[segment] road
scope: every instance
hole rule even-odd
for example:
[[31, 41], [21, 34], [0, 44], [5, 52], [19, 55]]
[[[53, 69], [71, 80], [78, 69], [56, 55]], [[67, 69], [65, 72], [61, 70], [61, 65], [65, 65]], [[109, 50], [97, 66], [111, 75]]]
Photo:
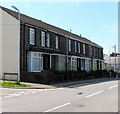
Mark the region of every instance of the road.
[[46, 90], [38, 89], [2, 89], [2, 111], [5, 112], [50, 112], [118, 112], [118, 82], [117, 80], [113, 80], [113, 81], [102, 82], [88, 85], [82, 86], [79, 85], [75, 86], [67, 87], [56, 89], [50, 89]]

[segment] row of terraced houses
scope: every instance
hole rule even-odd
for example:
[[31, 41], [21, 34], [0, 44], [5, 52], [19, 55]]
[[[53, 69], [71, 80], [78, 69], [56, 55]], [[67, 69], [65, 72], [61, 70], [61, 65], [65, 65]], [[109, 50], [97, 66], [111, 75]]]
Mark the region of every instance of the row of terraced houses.
[[[84, 70], [87, 71], [94, 70], [92, 71], [99, 70], [103, 70], [104, 65], [103, 56], [103, 48], [97, 44], [81, 36], [62, 29], [46, 23], [40, 20], [35, 19], [30, 17], [23, 14], [20, 14], [20, 21], [19, 23], [18, 17], [18, 13], [9, 9], [2, 7], [0, 7], [0, 12], [1, 16], [0, 21], [1, 26], [0, 30], [2, 30], [0, 38], [1, 42], [0, 43], [0, 62], [2, 63], [0, 67], [1, 69], [0, 74], [1, 78], [3, 78], [5, 74], [20, 73], [20, 80], [23, 81], [29, 81], [34, 80], [34, 77], [38, 76], [38, 81], [39, 79], [41, 74], [45, 74], [44, 72], [51, 70], [54, 71], [80, 71]], [[19, 37], [20, 39], [20, 44], [19, 41]]]

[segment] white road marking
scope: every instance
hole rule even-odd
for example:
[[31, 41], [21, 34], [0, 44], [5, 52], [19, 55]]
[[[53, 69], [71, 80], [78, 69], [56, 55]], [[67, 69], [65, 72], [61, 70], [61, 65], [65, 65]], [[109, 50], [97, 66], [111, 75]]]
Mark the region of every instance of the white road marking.
[[103, 92], [104, 91], [101, 91], [94, 93], [90, 95], [86, 96], [88, 98], [98, 94]]
[[51, 109], [44, 111], [45, 112], [50, 112], [57, 109], [71, 104], [72, 103], [67, 103], [62, 105], [61, 105]]
[[32, 91], [27, 91], [29, 93]]
[[31, 93], [36, 93], [38, 91], [31, 91]]
[[18, 92], [21, 94], [25, 94], [25, 92]]
[[13, 96], [19, 96], [23, 94], [17, 94]]
[[8, 98], [18, 96], [29, 94], [36, 93], [37, 92], [41, 92], [43, 90], [28, 90], [30, 91], [22, 92], [14, 93], [8, 94], [2, 98]]
[[5, 96], [2, 98], [9, 98], [14, 96]]
[[114, 86], [107, 88], [110, 89], [117, 87], [119, 85], [116, 85]]
[[13, 96], [17, 94], [18, 93], [11, 93], [13, 94], [9, 94], [7, 95]]

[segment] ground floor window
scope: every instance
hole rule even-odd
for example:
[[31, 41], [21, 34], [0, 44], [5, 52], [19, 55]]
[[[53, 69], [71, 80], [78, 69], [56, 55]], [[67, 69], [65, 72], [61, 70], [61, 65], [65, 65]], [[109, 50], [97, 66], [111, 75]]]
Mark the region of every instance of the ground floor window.
[[89, 59], [85, 59], [85, 70], [88, 71], [90, 70], [90, 63]]
[[103, 68], [103, 62], [99, 60], [93, 60], [82, 58], [78, 58], [74, 56], [69, 56], [67, 61], [67, 57], [63, 55], [41, 54], [41, 52], [33, 52], [29, 51], [27, 54], [27, 66], [28, 72], [42, 72], [40, 71], [51, 69], [57, 71], [65, 71], [66, 69], [70, 71], [75, 70], [73, 71], [86, 70], [86, 71], [93, 70], [102, 70]]
[[93, 69], [94, 71], [97, 70], [97, 60], [93, 60]]
[[85, 59], [81, 59], [81, 70], [85, 70]]
[[71, 71], [72, 69], [72, 68], [71, 65], [72, 67], [71, 57], [68, 57], [68, 70]]
[[69, 71], [73, 70], [77, 71], [77, 58], [73, 57], [68, 57], [68, 69]]
[[72, 57], [72, 70], [78, 71], [77, 70], [77, 58]]
[[51, 64], [53, 70], [60, 71], [65, 71], [66, 69], [66, 56], [56, 55], [52, 55], [51, 58], [52, 59]]
[[43, 69], [43, 58], [41, 53], [39, 52], [28, 52], [27, 57], [27, 61], [28, 65], [27, 63], [27, 68], [29, 72], [41, 72]]
[[65, 71], [66, 69], [66, 57], [64, 56], [58, 56], [58, 70], [61, 71]]
[[93, 60], [91, 60], [91, 70], [93, 70]]

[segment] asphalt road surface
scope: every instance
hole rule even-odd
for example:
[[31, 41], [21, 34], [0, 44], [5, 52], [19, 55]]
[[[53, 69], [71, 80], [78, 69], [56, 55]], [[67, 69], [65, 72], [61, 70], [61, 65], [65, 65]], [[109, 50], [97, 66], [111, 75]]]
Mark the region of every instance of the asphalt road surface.
[[43, 90], [41, 89], [7, 89], [3, 88], [2, 91], [2, 100], [0, 97], [0, 101], [2, 101], [2, 111], [5, 112], [50, 112], [118, 112], [118, 82], [117, 80], [113, 80], [113, 81], [102, 82], [88, 85], [82, 86], [79, 85], [75, 86], [67, 87], [56, 89]]

